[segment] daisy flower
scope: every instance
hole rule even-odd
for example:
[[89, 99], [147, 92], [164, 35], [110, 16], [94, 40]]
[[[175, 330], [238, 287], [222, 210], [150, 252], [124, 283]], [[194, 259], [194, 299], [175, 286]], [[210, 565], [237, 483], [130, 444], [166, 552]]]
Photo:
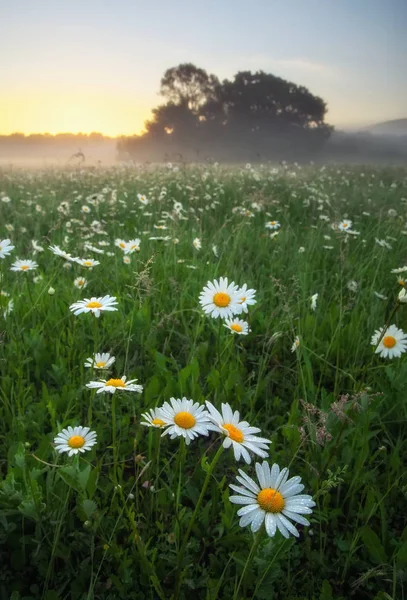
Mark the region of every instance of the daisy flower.
[[123, 255], [123, 263], [126, 264], [130, 264], [131, 262], [131, 261], [130, 257], [125, 255], [124, 257]]
[[342, 220], [338, 225], [338, 229], [341, 231], [345, 231], [350, 230], [352, 225], [352, 221], [350, 220]]
[[53, 253], [53, 254], [62, 258], [68, 261], [76, 262], [76, 261], [80, 259], [72, 257], [72, 255], [60, 249], [60, 247], [56, 245], [52, 246], [49, 246], [49, 248]]
[[149, 201], [146, 196], [141, 194], [137, 194], [137, 197], [140, 203], [144, 205], [150, 204], [149, 203]]
[[84, 364], [85, 367], [91, 367], [97, 369], [108, 369], [115, 361], [115, 357], [110, 355], [109, 353], [97, 353], [92, 357], [87, 358]]
[[403, 287], [400, 291], [398, 295], [398, 302], [403, 303], [407, 303], [407, 290]]
[[9, 270], [16, 271], [21, 271], [25, 272], [26, 271], [35, 270], [38, 266], [38, 265], [35, 261], [29, 260], [16, 260], [12, 265]]
[[291, 347], [291, 352], [295, 352], [296, 350], [300, 345], [300, 341], [299, 336], [296, 336], [294, 339], [293, 343]]
[[238, 411], [233, 412], [231, 406], [226, 403], [221, 405], [221, 413], [208, 401], [206, 401], [206, 406], [209, 412], [210, 418], [214, 424], [217, 431], [223, 434], [226, 438], [223, 443], [223, 448], [233, 447], [234, 455], [237, 462], [242, 457], [247, 464], [250, 464], [251, 458], [248, 450], [265, 459], [268, 455], [268, 446], [272, 441], [255, 435], [261, 431], [259, 428], [251, 427], [247, 421], [240, 421], [240, 415]]
[[265, 227], [268, 229], [274, 230], [279, 229], [281, 225], [280, 224], [278, 221], [270, 221], [266, 223]]
[[76, 279], [75, 277], [74, 283], [73, 281], [75, 287], [79, 289], [84, 289], [87, 285], [87, 280], [83, 277], [77, 277]]
[[162, 435], [170, 435], [171, 439], [178, 437], [184, 437], [186, 444], [189, 445], [191, 441], [200, 435], [208, 435], [209, 431], [215, 429], [204, 406], [197, 403], [184, 397], [181, 399], [170, 398], [170, 402], [165, 402], [163, 406], [159, 408], [159, 418], [164, 421], [166, 428]]
[[[396, 268], [391, 270], [391, 273], [397, 273], [395, 274], [406, 272], [407, 270], [407, 266], [402, 266], [404, 267]], [[4, 242], [0, 242], [0, 247], [1, 245]], [[10, 240], [5, 240], [6, 242]]]
[[199, 238], [195, 238], [193, 241], [193, 245], [195, 249], [199, 250], [203, 247], [202, 246], [201, 242]]
[[208, 281], [207, 285], [203, 289], [199, 297], [199, 301], [205, 313], [209, 315], [213, 318], [221, 317], [222, 318], [230, 318], [239, 311], [239, 302], [238, 287], [232, 282], [228, 285], [228, 278], [221, 277], [218, 282], [216, 279], [212, 282]]
[[393, 324], [383, 332], [383, 328], [376, 330], [371, 339], [371, 344], [375, 346], [379, 344], [374, 352], [383, 358], [389, 358], [400, 357], [407, 349], [407, 335]]
[[116, 299], [117, 298], [107, 295], [103, 297], [93, 297], [75, 302], [69, 307], [72, 312], [76, 315], [83, 313], [91, 312], [98, 318], [102, 311], [115, 311], [119, 310], [113, 305], [119, 304]]
[[317, 306], [317, 299], [319, 295], [318, 293], [311, 295], [311, 307], [310, 305], [311, 310], [315, 311]]
[[131, 391], [141, 393], [143, 389], [143, 386], [135, 383], [137, 379], [126, 381], [126, 376], [122, 376], [121, 378], [111, 378], [107, 380], [93, 381], [87, 384], [86, 383], [86, 387], [93, 389], [98, 389], [97, 394], [101, 393], [106, 392], [113, 394], [118, 390], [127, 391]]
[[248, 306], [256, 304], [255, 295], [257, 290], [251, 289], [247, 289], [247, 284], [245, 284], [238, 290], [239, 300], [237, 310], [237, 314], [241, 314], [243, 312], [248, 313]]
[[124, 240], [120, 239], [115, 239], [115, 245], [121, 249], [121, 250], [126, 251], [128, 243]]
[[68, 428], [62, 430], [54, 439], [55, 448], [58, 453], [68, 452], [68, 456], [84, 452], [91, 449], [96, 443], [96, 432], [90, 431], [90, 427], [84, 427], [80, 426], [74, 427], [68, 426]]
[[149, 411], [141, 414], [142, 418], [146, 420], [140, 423], [141, 425], [149, 427], [158, 428], [162, 428], [166, 426], [166, 422], [161, 418], [161, 414], [160, 409], [157, 408], [153, 409], [149, 409]]
[[16, 247], [11, 245], [11, 240], [9, 239], [5, 239], [1, 241], [0, 242], [0, 258], [5, 258], [5, 256], [9, 254], [9, 253]]
[[239, 335], [246, 335], [250, 332], [249, 328], [248, 323], [242, 320], [235, 318], [231, 318], [233, 319], [227, 319], [225, 322], [224, 327], [228, 328], [233, 334], [235, 333]]
[[315, 503], [310, 495], [300, 494], [304, 487], [299, 476], [288, 479], [289, 473], [287, 467], [281, 470], [277, 464], [273, 464], [271, 468], [267, 462], [255, 463], [258, 484], [239, 468], [239, 474], [236, 478], [240, 486], [230, 484], [230, 488], [238, 494], [230, 496], [230, 501], [235, 504], [244, 505], [236, 512], [240, 518], [240, 526], [245, 527], [250, 524], [252, 532], [257, 532], [264, 522], [268, 536], [273, 537], [278, 529], [284, 537], [289, 538], [290, 533], [299, 538], [299, 533], [292, 521], [308, 527], [310, 522], [302, 515], [311, 513]]
[[79, 259], [79, 258], [75, 260], [76, 263], [87, 268], [91, 269], [96, 266], [100, 264], [100, 261], [98, 261], [94, 259]]
[[141, 240], [138, 238], [131, 240], [127, 243], [126, 249], [124, 250], [125, 254], [130, 254], [136, 251], [139, 252], [140, 250], [140, 244]]

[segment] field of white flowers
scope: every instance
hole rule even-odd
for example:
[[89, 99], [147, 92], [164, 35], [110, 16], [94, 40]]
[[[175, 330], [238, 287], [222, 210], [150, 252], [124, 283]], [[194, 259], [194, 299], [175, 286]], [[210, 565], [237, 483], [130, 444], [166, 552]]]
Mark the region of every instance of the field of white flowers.
[[406, 464], [407, 308], [407, 179], [406, 169], [250, 166], [236, 167], [168, 165], [157, 167], [74, 168], [27, 171], [3, 169], [0, 174], [0, 438], [0, 600], [229, 599], [402, 600], [407, 590]]

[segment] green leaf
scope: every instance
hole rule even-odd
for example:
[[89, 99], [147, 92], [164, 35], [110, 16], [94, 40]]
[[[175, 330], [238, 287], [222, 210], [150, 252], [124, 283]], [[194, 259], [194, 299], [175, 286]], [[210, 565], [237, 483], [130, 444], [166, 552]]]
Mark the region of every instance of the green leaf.
[[328, 580], [325, 579], [323, 582], [320, 595], [319, 600], [332, 600], [333, 596], [332, 595], [332, 588]]
[[87, 519], [90, 519], [97, 509], [97, 505], [93, 500], [85, 499], [82, 502], [81, 506], [85, 515]]
[[387, 562], [386, 554], [384, 549], [377, 534], [368, 526], [364, 526], [361, 530], [361, 536], [364, 544], [367, 549], [372, 560], [377, 563], [382, 564]]

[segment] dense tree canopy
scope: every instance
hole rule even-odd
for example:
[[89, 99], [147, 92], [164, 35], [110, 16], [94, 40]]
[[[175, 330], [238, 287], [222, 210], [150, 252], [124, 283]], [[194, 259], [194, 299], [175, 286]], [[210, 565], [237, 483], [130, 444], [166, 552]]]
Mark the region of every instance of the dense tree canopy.
[[146, 132], [142, 137], [122, 139], [121, 148], [136, 158], [146, 152], [151, 160], [161, 160], [164, 154], [181, 154], [187, 159], [209, 156], [215, 159], [241, 160], [294, 158], [303, 154], [319, 150], [333, 129], [325, 123], [326, 103], [306, 88], [262, 71], [253, 72], [247, 71], [238, 72], [233, 79], [220, 82], [217, 77], [190, 63], [185, 63], [167, 70], [162, 78], [160, 92], [166, 102], [153, 110], [153, 118], [146, 123]]

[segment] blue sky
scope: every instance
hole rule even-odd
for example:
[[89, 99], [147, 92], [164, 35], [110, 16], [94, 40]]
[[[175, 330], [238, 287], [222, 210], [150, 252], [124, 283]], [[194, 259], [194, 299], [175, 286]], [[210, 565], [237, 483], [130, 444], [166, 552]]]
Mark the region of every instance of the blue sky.
[[166, 68], [191, 61], [224, 79], [243, 69], [262, 69], [304, 85], [327, 101], [329, 110], [327, 120], [337, 126], [357, 126], [379, 121], [407, 116], [407, 0], [291, 0], [287, 2], [268, 0], [145, 1], [129, 0], [14, 0], [7, 2], [0, 0], [0, 36], [2, 51], [0, 66], [1, 95], [0, 102], [0, 132], [23, 131], [86, 131], [97, 130], [110, 134], [139, 132], [151, 108], [159, 102], [159, 81]]

